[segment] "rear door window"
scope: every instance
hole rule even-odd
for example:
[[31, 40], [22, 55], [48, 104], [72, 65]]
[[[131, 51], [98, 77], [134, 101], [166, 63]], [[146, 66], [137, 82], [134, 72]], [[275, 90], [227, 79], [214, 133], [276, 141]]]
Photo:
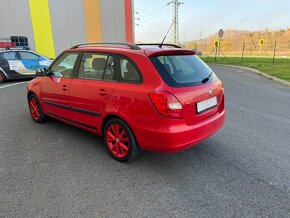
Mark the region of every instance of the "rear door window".
[[140, 82], [140, 75], [139, 71], [134, 63], [128, 59], [124, 57], [121, 57], [120, 60], [121, 78], [122, 81], [135, 82]]
[[[150, 57], [150, 59], [161, 76], [166, 83], [171, 86], [176, 87], [181, 87], [197, 85], [214, 81], [218, 78], [207, 65], [195, 55], [165, 55], [167, 56]], [[208, 77], [208, 81], [204, 79]]]
[[79, 73], [77, 77], [85, 79], [104, 80], [110, 81], [114, 80], [115, 74], [115, 65], [114, 56], [108, 54], [90, 53], [84, 53], [82, 59], [79, 69]]
[[22, 60], [33, 60], [37, 61], [40, 60], [40, 56], [37, 55], [29, 52], [19, 52], [20, 58]]

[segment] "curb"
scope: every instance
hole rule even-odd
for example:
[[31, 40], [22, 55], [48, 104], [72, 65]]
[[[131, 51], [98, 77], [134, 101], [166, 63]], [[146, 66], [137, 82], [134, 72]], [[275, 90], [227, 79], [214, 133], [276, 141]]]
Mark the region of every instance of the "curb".
[[270, 80], [272, 80], [279, 83], [287, 86], [290, 87], [290, 82], [283, 80], [273, 76], [267, 74], [258, 70], [246, 67], [239, 66], [233, 65], [223, 65], [225, 66], [232, 67], [236, 68], [243, 69], [247, 70], [264, 77]]

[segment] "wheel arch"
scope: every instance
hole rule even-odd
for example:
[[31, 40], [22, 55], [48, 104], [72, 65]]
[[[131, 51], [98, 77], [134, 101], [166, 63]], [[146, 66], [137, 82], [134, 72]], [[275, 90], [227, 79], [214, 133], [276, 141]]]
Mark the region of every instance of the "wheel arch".
[[30, 90], [29, 92], [28, 90], [27, 97], [27, 98], [31, 95], [33, 94], [37, 96], [36, 93]]
[[0, 66], [0, 74], [1, 72], [4, 76], [4, 81], [8, 79], [9, 77], [8, 76], [2, 68]]
[[7, 73], [3, 70], [4, 69], [0, 67], [0, 71], [4, 74], [6, 78], [8, 77]]
[[115, 118], [121, 119], [122, 121], [126, 122], [128, 126], [129, 126], [127, 122], [122, 118], [121, 117], [114, 114], [109, 114], [105, 116], [102, 121], [101, 128], [101, 132], [100, 132], [102, 136], [104, 133], [105, 127], [107, 122], [112, 119]]
[[115, 114], [108, 114], [103, 118], [101, 126], [101, 131], [100, 133], [102, 137], [104, 134], [105, 127], [107, 122], [112, 119], [115, 118], [117, 118], [121, 120], [126, 123], [132, 132], [136, 140], [136, 141], [138, 145], [138, 139], [137, 141], [136, 135], [134, 131], [131, 127], [129, 123], [124, 119], [121, 117]]

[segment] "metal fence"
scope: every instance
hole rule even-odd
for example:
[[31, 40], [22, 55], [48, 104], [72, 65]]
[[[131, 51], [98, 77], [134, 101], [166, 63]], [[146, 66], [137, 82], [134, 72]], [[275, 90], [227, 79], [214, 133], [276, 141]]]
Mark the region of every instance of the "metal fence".
[[188, 48], [200, 50], [203, 54], [203, 56], [214, 56], [220, 54], [222, 57], [224, 53], [224, 55], [230, 57], [241, 57], [241, 58], [249, 56], [264, 57], [286, 58], [290, 58], [290, 41], [285, 40], [269, 41], [264, 40], [264, 44], [257, 40], [255, 41], [253, 40], [237, 43], [233, 41], [226, 40], [221, 40], [218, 46], [214, 46], [214, 41], [207, 43], [196, 43], [189, 45], [184, 45]]

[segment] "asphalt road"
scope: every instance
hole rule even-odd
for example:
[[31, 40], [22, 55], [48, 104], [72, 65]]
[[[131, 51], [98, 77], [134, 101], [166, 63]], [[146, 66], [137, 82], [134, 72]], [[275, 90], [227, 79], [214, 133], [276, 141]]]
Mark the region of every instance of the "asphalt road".
[[149, 217], [290, 217], [290, 88], [281, 85], [244, 70], [220, 66], [213, 66], [214, 70], [224, 82], [226, 95], [227, 113], [227, 120], [223, 129], [202, 143], [198, 147], [176, 154], [161, 154], [146, 152], [135, 162], [125, 164], [115, 161], [108, 155], [101, 138], [89, 133], [54, 120], [38, 125], [31, 120], [26, 101], [25, 84], [1, 88], [12, 82], [0, 85], [0, 213], [0, 217]]

